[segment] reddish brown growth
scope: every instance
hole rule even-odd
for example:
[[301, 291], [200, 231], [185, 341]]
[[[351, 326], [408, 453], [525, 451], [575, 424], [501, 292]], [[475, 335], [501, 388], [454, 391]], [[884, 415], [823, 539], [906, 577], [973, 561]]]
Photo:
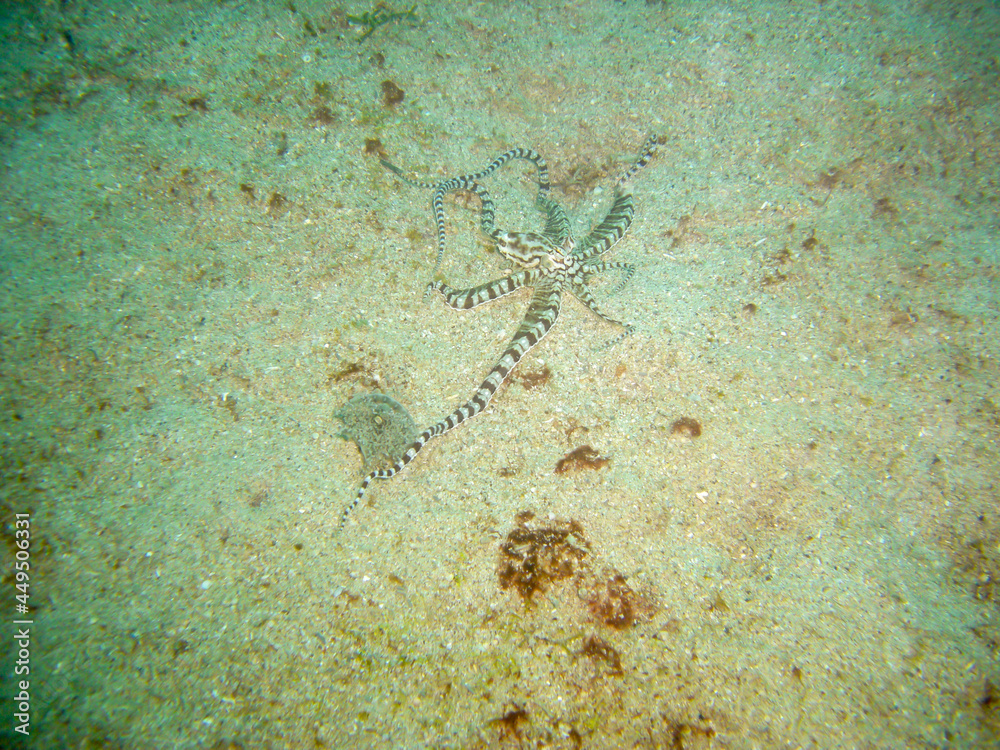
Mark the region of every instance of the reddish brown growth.
[[368, 156], [376, 156], [385, 157], [386, 155], [383, 145], [379, 139], [366, 139], [365, 142], [364, 153]]
[[563, 179], [553, 181], [552, 186], [561, 189], [566, 195], [583, 195], [593, 188], [597, 183], [607, 178], [613, 166], [612, 161], [608, 160], [599, 166], [591, 163], [579, 163], [571, 167]]
[[500, 718], [493, 719], [490, 723], [500, 728], [500, 734], [499, 739], [502, 740], [512, 736], [518, 740], [521, 738], [520, 729], [520, 725], [529, 721], [528, 714], [524, 707], [512, 702], [511, 708], [504, 713]]
[[382, 89], [384, 102], [386, 106], [393, 106], [403, 101], [405, 93], [397, 84], [390, 80], [382, 81], [381, 87]]
[[636, 621], [652, 609], [650, 602], [644, 597], [633, 590], [627, 583], [626, 577], [620, 573], [614, 572], [604, 585], [596, 587], [593, 594], [588, 601], [590, 612], [597, 620], [610, 627], [617, 629], [625, 629], [634, 625]]
[[588, 553], [590, 546], [583, 534], [583, 529], [577, 521], [555, 522], [548, 526], [536, 528], [529, 527], [528, 523], [534, 516], [529, 510], [518, 514], [516, 527], [509, 532], [505, 540], [500, 546], [500, 558], [497, 570], [498, 578], [502, 589], [514, 588], [525, 601], [530, 601], [536, 592], [545, 591], [552, 583], [572, 577], [578, 565]]
[[278, 214], [282, 213], [287, 209], [288, 201], [282, 194], [273, 191], [268, 201], [268, 211], [273, 214]]
[[226, 409], [230, 412], [234, 422], [238, 422], [240, 418], [237, 408], [237, 399], [234, 395], [227, 393], [217, 396], [216, 405]]
[[346, 380], [356, 381], [367, 387], [376, 387], [379, 383], [379, 378], [375, 372], [362, 362], [354, 362], [341, 365], [340, 370], [329, 370], [327, 384], [329, 385]]
[[545, 384], [551, 379], [551, 372], [547, 366], [544, 366], [542, 370], [536, 371], [516, 372], [513, 379], [521, 383], [526, 390], [530, 390]]
[[843, 174], [841, 170], [834, 168], [818, 175], [814, 185], [825, 190], [832, 190], [842, 178]]
[[874, 210], [871, 218], [883, 217], [890, 220], [895, 220], [898, 216], [898, 212], [891, 202], [888, 198], [879, 198], [874, 201], [873, 205]]
[[657, 747], [671, 748], [673, 750], [682, 750], [686, 748], [705, 747], [712, 747], [711, 741], [717, 734], [711, 725], [702, 726], [661, 716], [664, 726], [662, 732], [651, 733], [651, 738]]
[[988, 678], [985, 682], [982, 694], [977, 702], [984, 711], [995, 709], [1000, 698], [997, 688]]
[[814, 182], [806, 184], [812, 187], [817, 187], [824, 190], [831, 191], [840, 183], [845, 181], [851, 185], [853, 175], [863, 164], [862, 158], [858, 158], [841, 167], [832, 167], [818, 174]]
[[534, 519], [535, 514], [531, 509], [526, 509], [519, 512], [515, 515], [515, 522], [519, 525], [524, 525]]
[[671, 426], [671, 434], [676, 434], [693, 439], [699, 437], [702, 431], [700, 423], [695, 419], [688, 417], [681, 417], [673, 422]]
[[585, 469], [597, 470], [609, 465], [610, 459], [603, 457], [589, 445], [582, 445], [567, 454], [557, 462], [554, 472], [558, 474]]
[[311, 117], [310, 121], [314, 122], [321, 125], [330, 125], [335, 123], [337, 119], [333, 112], [326, 105], [322, 105], [315, 108]]
[[604, 640], [595, 635], [591, 635], [584, 642], [579, 654], [588, 657], [598, 666], [603, 663], [608, 669], [608, 673], [613, 676], [623, 676], [624, 672], [621, 663], [620, 653]]

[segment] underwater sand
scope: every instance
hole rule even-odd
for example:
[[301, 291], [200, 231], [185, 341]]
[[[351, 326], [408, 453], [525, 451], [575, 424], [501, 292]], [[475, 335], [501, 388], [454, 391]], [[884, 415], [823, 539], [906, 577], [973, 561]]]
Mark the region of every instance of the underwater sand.
[[[4, 4], [0, 83], [4, 583], [14, 595], [15, 513], [31, 514], [32, 724], [27, 742], [4, 714], [0, 745], [50, 748], [1000, 748], [1000, 395], [997, 391], [1000, 291], [1000, 8], [989, 2], [541, 2], [425, 3], [372, 31], [347, 22], [374, 4], [192, 2]], [[616, 179], [651, 132], [664, 138], [657, 156], [634, 180], [635, 222], [606, 260], [632, 263], [637, 273], [619, 293], [614, 272], [591, 282], [601, 309], [636, 326], [633, 336], [602, 349], [619, 332], [567, 295], [554, 330], [525, 358], [485, 413], [428, 445], [400, 476], [373, 485], [342, 531], [336, 525], [362, 479], [362, 457], [333, 416], [355, 394], [385, 392], [427, 427], [470, 397], [513, 335], [529, 302], [526, 290], [467, 313], [423, 296], [436, 256], [430, 195], [381, 168], [374, 139], [409, 176], [434, 181], [480, 169], [510, 147], [540, 151], [578, 238], [605, 215]], [[446, 197], [447, 243], [441, 273], [454, 287], [485, 283], [510, 268], [479, 232], [479, 202], [465, 193]], [[540, 231], [531, 164], [516, 161], [487, 179], [501, 229]], [[537, 591], [517, 576], [534, 538], [543, 557]], [[15, 649], [4, 648], [0, 689], [11, 712]], [[585, 445], [605, 464], [558, 462]], [[404, 91], [402, 102], [386, 103], [383, 81]]]

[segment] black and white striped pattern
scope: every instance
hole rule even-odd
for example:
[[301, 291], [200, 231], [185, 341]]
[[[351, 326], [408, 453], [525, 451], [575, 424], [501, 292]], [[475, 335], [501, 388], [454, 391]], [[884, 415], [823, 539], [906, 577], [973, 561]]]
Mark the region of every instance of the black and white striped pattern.
[[544, 159], [536, 152], [530, 149], [514, 148], [502, 154], [481, 171], [471, 174], [459, 176], [436, 183], [415, 180], [405, 175], [402, 170], [384, 159], [380, 160], [381, 164], [409, 184], [418, 187], [434, 190], [431, 202], [436, 222], [437, 238], [437, 256], [432, 276], [436, 274], [440, 266], [445, 246], [445, 223], [443, 203], [446, 193], [464, 190], [475, 192], [481, 200], [481, 229], [489, 236], [494, 237], [497, 233], [494, 224], [495, 208], [487, 192], [476, 182], [489, 176], [498, 169], [514, 159], [523, 159], [534, 163], [537, 169], [539, 186], [538, 201], [544, 200], [550, 188], [547, 165]]
[[[451, 190], [473, 190], [482, 200], [481, 228], [496, 241], [499, 252], [524, 268], [504, 278], [467, 289], [457, 290], [439, 281], [432, 281], [428, 288], [441, 293], [449, 306], [455, 309], [471, 309], [526, 287], [534, 287], [534, 293], [524, 319], [502, 355], [471, 398], [446, 417], [422, 432], [392, 467], [371, 472], [364, 479], [353, 502], [343, 511], [340, 521], [342, 527], [350, 513], [359, 504], [372, 480], [390, 478], [409, 464], [430, 440], [447, 432], [483, 411], [519, 361], [550, 331], [559, 315], [563, 291], [568, 290], [600, 318], [626, 329], [607, 345], [612, 345], [631, 333], [634, 328], [601, 313], [585, 282], [594, 274], [608, 270], [624, 271], [623, 286], [633, 274], [632, 267], [624, 263], [605, 263], [597, 260], [623, 237], [633, 218], [632, 196], [626, 183], [651, 159], [658, 141], [652, 135], [644, 144], [637, 159], [617, 182], [613, 203], [607, 215], [578, 246], [574, 245], [565, 211], [547, 196], [548, 176], [544, 161], [534, 150], [514, 149], [500, 156], [483, 171], [433, 184], [404, 179], [412, 184], [435, 189], [434, 209], [439, 228], [439, 261], [443, 247], [444, 230], [443, 211], [439, 211], [439, 198]], [[526, 232], [499, 232], [494, 225], [493, 205], [486, 190], [477, 182], [513, 158], [524, 158], [534, 162], [538, 168], [541, 187], [537, 202], [546, 212], [546, 227], [541, 234]], [[402, 177], [401, 170], [383, 161], [385, 166]]]

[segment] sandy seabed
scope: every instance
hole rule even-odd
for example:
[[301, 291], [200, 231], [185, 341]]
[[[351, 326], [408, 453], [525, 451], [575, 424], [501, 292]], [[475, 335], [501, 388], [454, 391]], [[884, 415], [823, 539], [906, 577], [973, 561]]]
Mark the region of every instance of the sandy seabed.
[[[144, 6], [123, 2], [5, 3], [0, 57], [2, 452], [5, 601], [15, 601], [16, 513], [30, 517], [31, 735], [26, 741], [4, 715], [0, 743], [49, 748], [1000, 748], [1000, 396], [998, 382], [1000, 223], [1000, 9], [991, 2], [438, 2], [410, 6], [306, 1], [189, 2]], [[611, 272], [590, 283], [600, 309], [635, 326], [635, 334], [605, 349], [619, 331], [567, 295], [557, 323], [478, 418], [434, 441], [397, 477], [374, 484], [341, 531], [337, 522], [362, 478], [362, 458], [332, 415], [357, 393], [384, 392], [426, 427], [471, 397], [526, 313], [527, 291], [463, 313], [424, 295], [437, 247], [430, 196], [380, 166], [384, 155], [415, 178], [434, 182], [478, 170], [513, 146], [538, 150], [577, 238], [605, 216], [616, 179], [651, 132], [663, 143], [634, 181], [635, 221], [606, 259], [635, 266], [627, 287]], [[459, 287], [500, 279], [508, 265], [480, 230], [476, 196], [461, 191], [444, 197], [447, 239], [440, 277]], [[501, 229], [541, 231], [532, 164], [517, 160], [486, 179]], [[17, 689], [16, 649], [4, 649], [0, 689], [8, 708]]]

